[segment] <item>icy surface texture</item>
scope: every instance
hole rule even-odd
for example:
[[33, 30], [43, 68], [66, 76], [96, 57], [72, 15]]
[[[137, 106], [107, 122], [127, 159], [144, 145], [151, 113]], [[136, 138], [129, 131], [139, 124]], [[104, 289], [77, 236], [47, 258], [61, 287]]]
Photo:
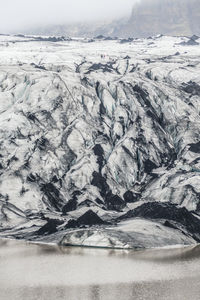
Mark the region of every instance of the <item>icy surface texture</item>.
[[157, 36], [150, 39], [122, 40], [99, 40], [52, 38], [13, 36], [0, 36], [0, 236], [20, 238], [48, 242], [58, 242], [105, 247], [148, 247], [195, 243], [200, 241], [200, 88], [199, 38]]

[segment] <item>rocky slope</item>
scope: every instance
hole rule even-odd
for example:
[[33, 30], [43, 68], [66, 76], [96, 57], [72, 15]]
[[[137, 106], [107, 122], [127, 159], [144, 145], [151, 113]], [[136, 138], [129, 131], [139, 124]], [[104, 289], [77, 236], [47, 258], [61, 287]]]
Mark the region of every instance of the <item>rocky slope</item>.
[[134, 6], [130, 20], [123, 26], [122, 26], [113, 33], [118, 35], [116, 36], [131, 37], [146, 37], [158, 34], [177, 35], [185, 35], [200, 34], [200, 25], [199, 21], [200, 17], [200, 2], [197, 0], [141, 0], [138, 4]]
[[32, 37], [0, 36], [0, 216], [0, 236], [47, 242], [107, 247], [127, 248], [156, 247], [179, 244], [184, 245], [197, 243], [200, 239], [200, 104], [200, 66], [199, 62], [200, 40], [196, 35], [191, 38], [175, 38], [162, 36], [141, 40], [69, 40]]

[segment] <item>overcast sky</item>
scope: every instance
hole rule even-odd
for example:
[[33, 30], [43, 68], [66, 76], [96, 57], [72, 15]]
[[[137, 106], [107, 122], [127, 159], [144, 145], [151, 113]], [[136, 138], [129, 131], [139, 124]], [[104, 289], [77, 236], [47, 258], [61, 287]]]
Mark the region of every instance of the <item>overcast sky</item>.
[[100, 20], [121, 17], [130, 14], [133, 4], [138, 0], [0, 0], [0, 32], [10, 31], [23, 29], [28, 27], [52, 24], [61, 24], [70, 22]]

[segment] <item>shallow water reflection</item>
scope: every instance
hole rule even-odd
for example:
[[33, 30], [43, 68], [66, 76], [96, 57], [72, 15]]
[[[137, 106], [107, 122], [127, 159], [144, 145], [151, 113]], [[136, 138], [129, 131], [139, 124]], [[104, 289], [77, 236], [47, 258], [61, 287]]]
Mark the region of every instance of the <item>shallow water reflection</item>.
[[61, 248], [54, 246], [38, 245], [12, 241], [0, 241], [0, 300], [16, 300], [30, 300], [39, 299], [58, 300], [62, 299], [77, 300], [108, 300], [135, 299], [139, 300], [176, 299], [195, 300], [200, 299], [200, 246], [181, 249], [162, 250], [128, 251], [99, 249], [79, 248]]

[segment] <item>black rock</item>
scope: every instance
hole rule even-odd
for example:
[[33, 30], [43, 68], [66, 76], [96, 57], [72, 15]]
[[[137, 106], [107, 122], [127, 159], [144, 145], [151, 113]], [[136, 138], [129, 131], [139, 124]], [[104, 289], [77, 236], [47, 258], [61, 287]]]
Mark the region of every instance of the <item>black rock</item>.
[[77, 196], [79, 196], [83, 193], [81, 191], [77, 190], [75, 190], [72, 195], [73, 200], [74, 199], [77, 199]]
[[90, 66], [88, 72], [84, 73], [87, 74], [89, 74], [94, 71], [102, 70], [104, 73], [107, 72], [112, 73], [110, 72], [116, 71], [112, 66], [112, 64], [110, 63], [105, 64], [99, 63], [94, 63], [94, 64]]
[[44, 151], [46, 149], [48, 142], [48, 140], [46, 138], [42, 137], [41, 139], [36, 141], [37, 145], [37, 147], [40, 149], [38, 150]]
[[96, 197], [95, 202], [100, 205], [104, 205], [103, 201], [98, 198], [97, 199]]
[[78, 203], [78, 195], [79, 197], [82, 193], [81, 191], [77, 190], [76, 190], [73, 192], [71, 197], [72, 197], [68, 202], [68, 203], [63, 206], [62, 211], [62, 212], [64, 215], [71, 211], [73, 211], [77, 209]]
[[106, 223], [95, 213], [91, 210], [88, 210], [87, 212], [77, 219], [78, 224], [81, 225], [101, 225]]
[[113, 195], [112, 193], [108, 193], [106, 196], [105, 202], [106, 204], [107, 209], [110, 210], [121, 211], [124, 207], [125, 209], [126, 204], [125, 201], [124, 201], [117, 195]]
[[106, 38], [102, 35], [99, 35], [94, 38], [96, 39], [104, 39]]
[[93, 178], [91, 184], [97, 187], [100, 191], [100, 193], [105, 202], [105, 204], [108, 210], [112, 210], [121, 211], [126, 205], [125, 201], [124, 201], [117, 195], [113, 195], [113, 194], [110, 189], [108, 183], [107, 185], [106, 179], [100, 174], [102, 173], [93, 172]]
[[147, 159], [144, 163], [144, 172], [148, 174], [149, 174], [153, 171], [152, 170], [157, 168], [156, 164], [151, 161], [152, 160]]
[[51, 183], [44, 183], [46, 184], [41, 184], [41, 191], [44, 193], [48, 200], [51, 206], [55, 208], [57, 211], [61, 211], [61, 210], [63, 206], [63, 202], [64, 202], [58, 189]]
[[34, 63], [31, 63], [31, 67], [32, 66], [38, 69], [45, 70], [47, 69], [43, 66], [39, 65], [38, 65]]
[[105, 37], [104, 40], [106, 41], [110, 41], [116, 39], [114, 38], [113, 38], [109, 36], [107, 37]]
[[189, 94], [194, 95], [200, 96], [200, 84], [199, 86], [196, 82], [190, 81], [187, 83], [183, 83], [182, 86], [182, 90]]
[[85, 226], [102, 225], [107, 225], [108, 223], [104, 221], [95, 213], [91, 210], [89, 210], [81, 216], [76, 220], [70, 220], [67, 225], [66, 228], [73, 228]]
[[53, 184], [54, 183], [57, 183], [59, 180], [55, 174], [52, 179]]
[[124, 39], [120, 40], [121, 45], [122, 44], [129, 43], [133, 41], [133, 38], [127, 38], [129, 39]]
[[170, 228], [174, 229], [178, 229], [178, 228], [168, 221], [165, 221], [163, 225]]
[[66, 229], [71, 228], [75, 228], [79, 226], [76, 220], [71, 220], [73, 219], [69, 220], [66, 226], [65, 227]]
[[190, 146], [189, 151], [196, 153], [200, 153], [200, 141], [197, 143], [193, 143], [188, 145]]
[[101, 145], [100, 144], [96, 144], [93, 149], [95, 155], [98, 157], [97, 162], [99, 166], [99, 170], [100, 172], [103, 166], [104, 158], [104, 151]]
[[36, 182], [38, 180], [38, 176], [31, 173], [27, 176], [27, 181], [32, 182]]
[[199, 39], [200, 37], [194, 34], [193, 37], [192, 35], [190, 39], [195, 41]]
[[140, 196], [140, 194], [133, 193], [132, 191], [126, 191], [123, 196], [124, 199], [126, 203], [133, 203], [138, 201]]
[[27, 118], [32, 121], [35, 122], [37, 119], [34, 114], [30, 113], [28, 113]]
[[124, 57], [125, 60], [126, 58], [126, 60], [131, 58], [131, 57], [127, 55], [127, 56]]
[[72, 211], [76, 210], [77, 206], [77, 200], [75, 199], [70, 199], [66, 205], [64, 205], [63, 209], [62, 207], [62, 212], [64, 215], [71, 211]]
[[[154, 202], [149, 202], [143, 204], [135, 209], [130, 211], [124, 215], [118, 218], [118, 220], [123, 220], [129, 218], [134, 218], [138, 217], [146, 219], [153, 219], [151, 220], [159, 219], [163, 219], [169, 221], [167, 222], [172, 221], [176, 224], [175, 228], [176, 226], [181, 229], [185, 229], [196, 241], [200, 241], [200, 220], [197, 218], [190, 212], [184, 207], [180, 207], [174, 204], [167, 202], [168, 203]], [[171, 226], [171, 227], [175, 225], [170, 222]], [[167, 223], [168, 228], [169, 227], [169, 223]]]
[[71, 40], [70, 38], [66, 38], [63, 36], [58, 37], [53, 36], [51, 37], [36, 37], [34, 38], [36, 42], [37, 41], [52, 42], [56, 42], [67, 41], [71, 41]]
[[91, 184], [97, 187], [100, 191], [102, 196], [105, 196], [109, 190], [109, 187], [107, 183], [105, 178], [100, 174], [102, 173], [93, 172], [93, 178]]
[[185, 41], [180, 43], [179, 45], [186, 46], [193, 46], [198, 45], [200, 44], [195, 41], [197, 40], [195, 40], [191, 38], [192, 39], [189, 39], [186, 43]]
[[63, 221], [58, 220], [54, 219], [47, 219], [47, 223], [38, 230], [37, 233], [38, 235], [51, 234], [56, 232], [57, 230], [57, 226], [63, 224]]
[[78, 207], [89, 207], [94, 205], [92, 204], [94, 204], [91, 200], [87, 199], [85, 200], [78, 205]]

